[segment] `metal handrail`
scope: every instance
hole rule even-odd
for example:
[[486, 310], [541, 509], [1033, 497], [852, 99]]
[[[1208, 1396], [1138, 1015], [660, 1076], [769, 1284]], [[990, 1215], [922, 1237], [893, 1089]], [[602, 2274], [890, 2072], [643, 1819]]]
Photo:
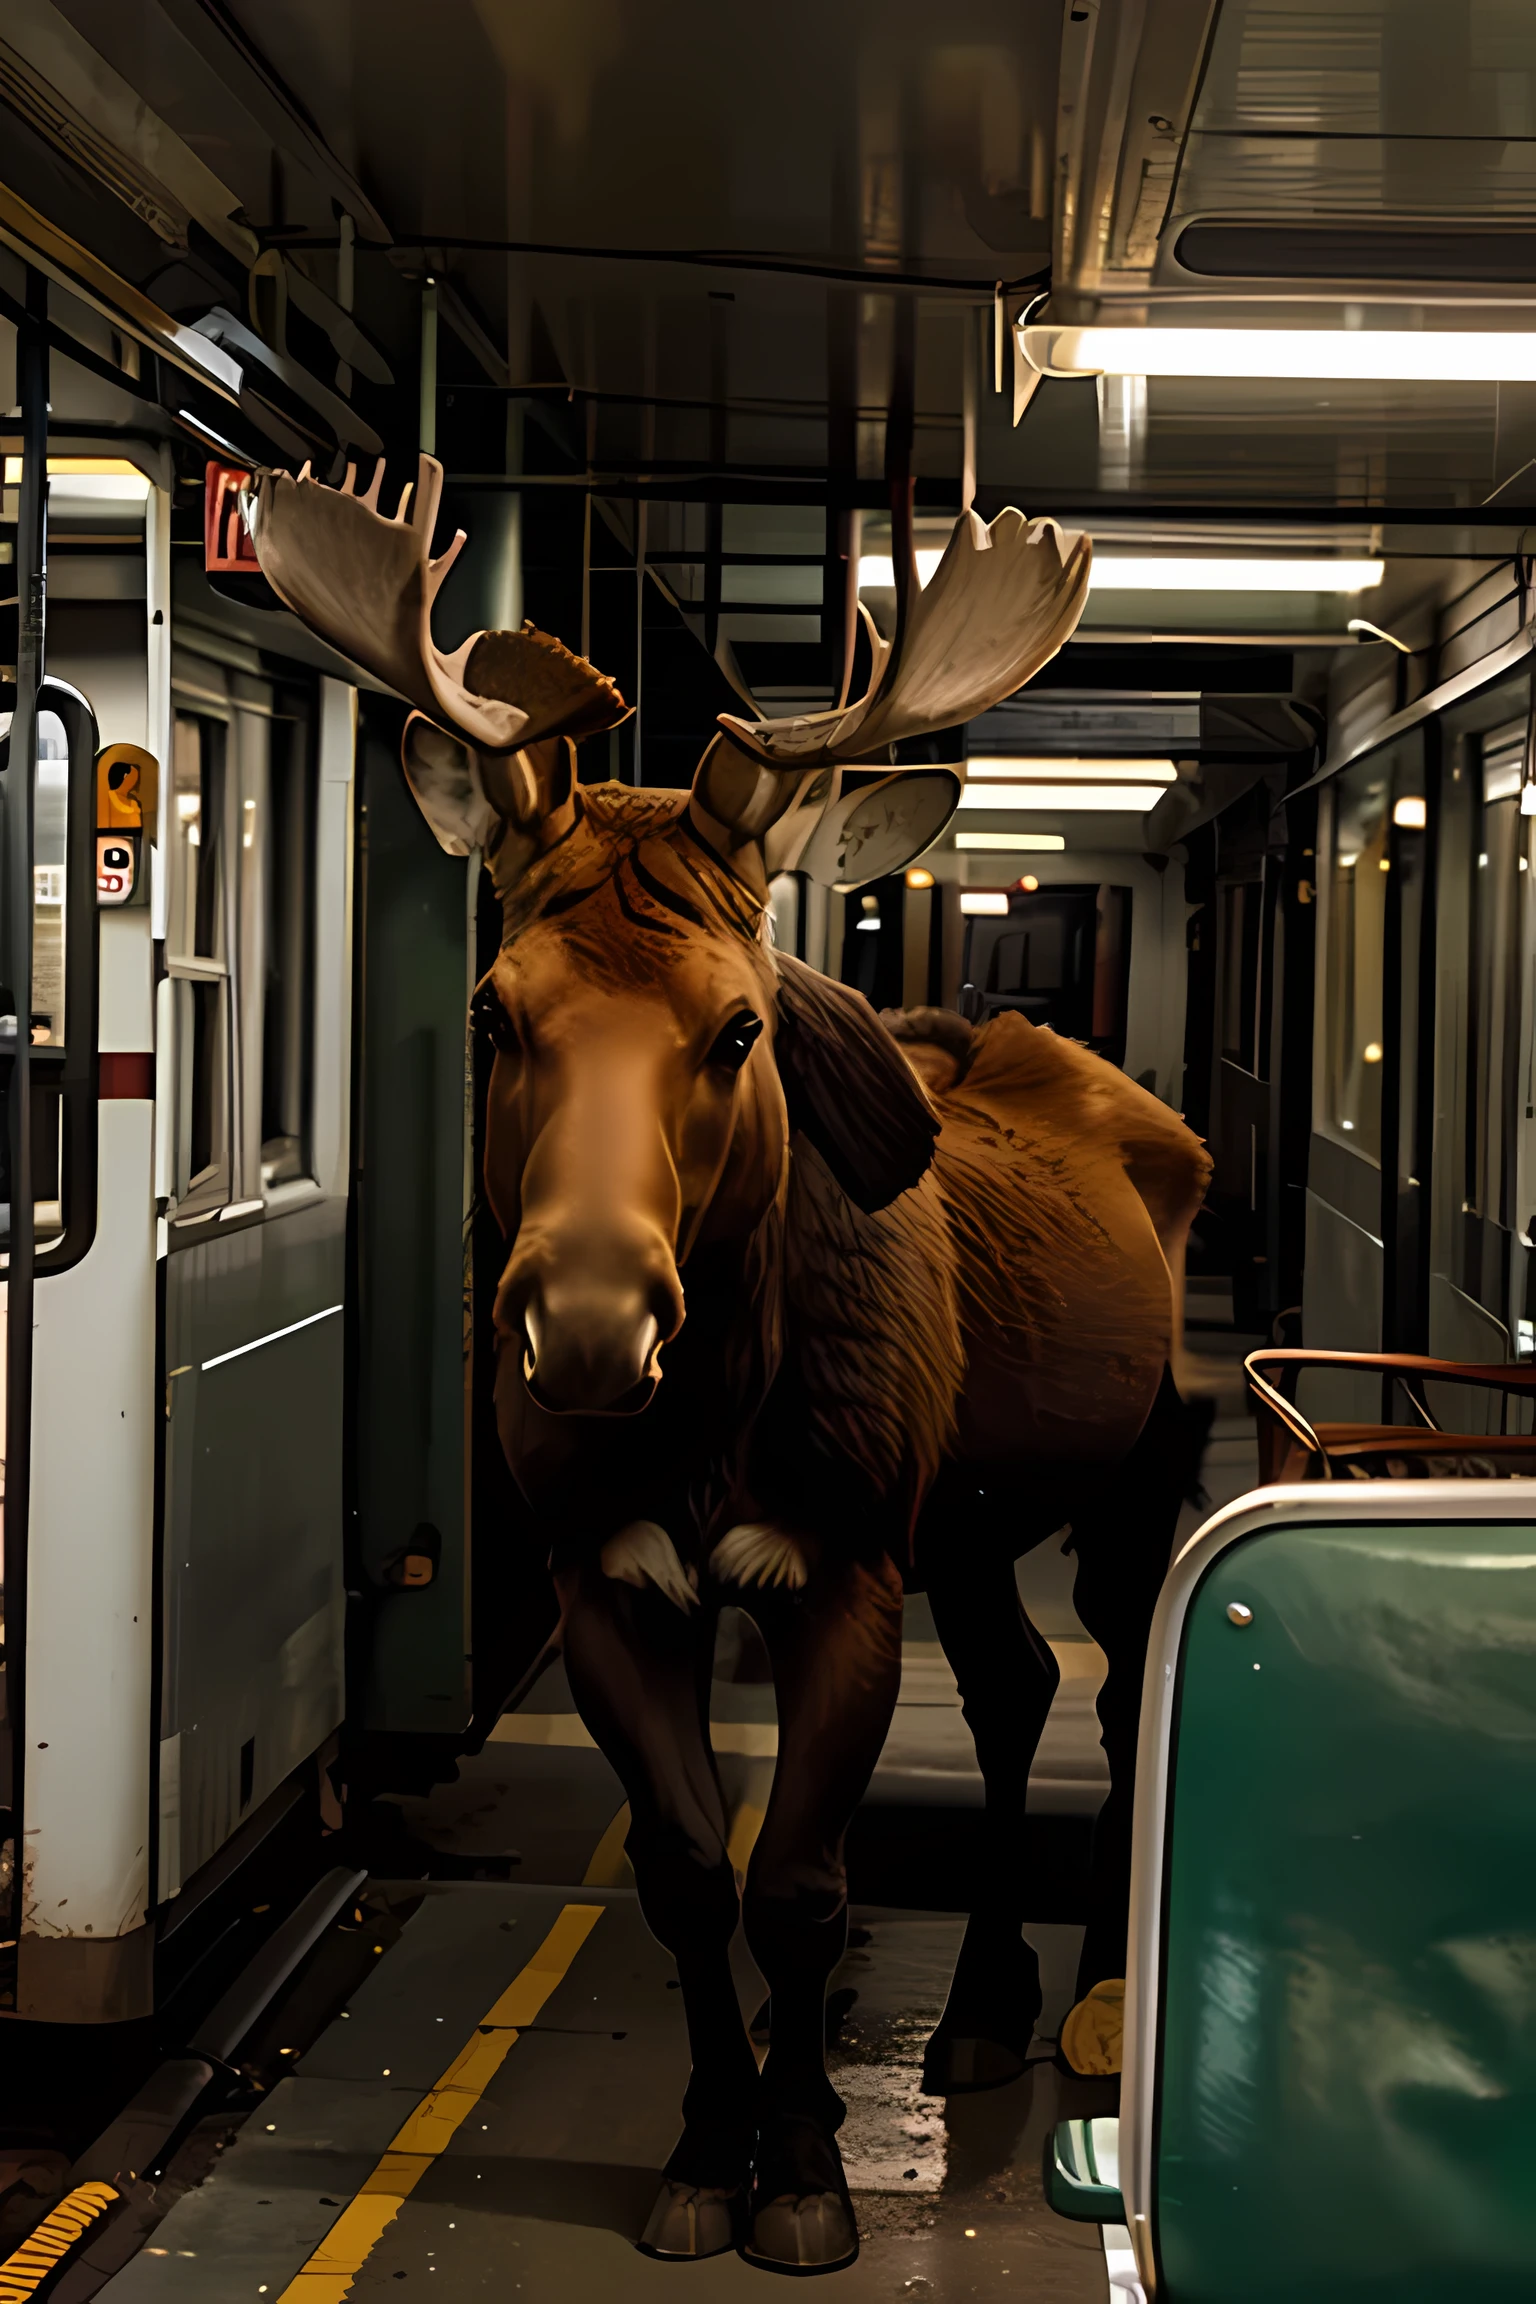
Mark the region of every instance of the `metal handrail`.
[[[1288, 1376], [1292, 1391], [1307, 1368], [1326, 1368], [1398, 1376], [1412, 1408], [1430, 1432], [1442, 1432], [1410, 1379], [1461, 1384], [1525, 1396], [1536, 1396], [1536, 1366], [1460, 1362], [1404, 1353], [1364, 1353], [1318, 1349], [1265, 1347], [1245, 1358], [1245, 1374], [1258, 1402], [1318, 1461], [1324, 1479], [1334, 1478], [1326, 1442], [1283, 1387]], [[1503, 1432], [1486, 1437], [1492, 1441], [1511, 1437]]]

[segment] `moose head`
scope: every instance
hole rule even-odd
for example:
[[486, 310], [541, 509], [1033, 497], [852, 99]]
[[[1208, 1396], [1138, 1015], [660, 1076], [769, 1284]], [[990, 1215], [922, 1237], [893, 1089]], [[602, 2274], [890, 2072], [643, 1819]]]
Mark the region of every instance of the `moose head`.
[[[510, 1246], [495, 1308], [503, 1378], [543, 1412], [619, 1415], [647, 1405], [683, 1320], [690, 1259], [723, 1242], [756, 1254], [784, 1199], [791, 1131], [804, 1132], [857, 1203], [882, 1207], [922, 1175], [937, 1125], [914, 1076], [863, 1000], [772, 951], [766, 926], [769, 879], [790, 868], [845, 889], [901, 869], [935, 840], [957, 805], [962, 777], [949, 768], [891, 769], [895, 743], [957, 725], [1014, 692], [1071, 636], [1086, 594], [1091, 546], [1049, 520], [963, 515], [926, 590], [908, 570], [891, 644], [869, 627], [874, 664], [867, 694], [834, 710], [768, 722], [723, 715], [688, 792], [577, 783], [575, 743], [627, 717], [615, 684], [535, 628], [477, 634], [446, 656], [431, 638], [432, 604], [465, 538], [430, 558], [442, 469], [426, 456], [392, 520], [377, 510], [382, 467], [366, 496], [278, 473], [258, 475], [245, 507], [260, 564], [280, 598], [313, 630], [415, 707], [403, 736], [404, 769], [429, 826], [450, 854], [484, 853], [504, 908], [503, 948], [474, 1000], [495, 1047], [487, 1120], [486, 1194]], [[846, 770], [884, 770], [847, 788]]]

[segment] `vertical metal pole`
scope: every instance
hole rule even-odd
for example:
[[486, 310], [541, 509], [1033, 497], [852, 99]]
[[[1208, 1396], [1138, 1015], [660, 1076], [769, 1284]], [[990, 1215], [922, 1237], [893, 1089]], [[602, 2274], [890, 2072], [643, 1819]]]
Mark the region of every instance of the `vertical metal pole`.
[[642, 750], [643, 698], [643, 629], [646, 571], [648, 500], [643, 496], [637, 500], [635, 533], [636, 539], [635, 641], [636, 659], [633, 728], [632, 781], [638, 787], [643, 781]]
[[4, 1571], [7, 1700], [12, 1743], [15, 1850], [10, 1937], [18, 1935], [22, 1836], [27, 1544], [31, 1458], [31, 1406], [34, 1308], [34, 1215], [31, 1167], [30, 1025], [32, 988], [33, 822], [40, 689], [44, 674], [48, 401], [47, 282], [43, 275], [29, 268], [26, 279], [26, 323], [18, 331], [17, 377], [22, 416], [22, 471], [16, 551], [19, 626], [17, 692], [3, 796], [6, 910], [9, 916], [5, 965], [14, 1001], [15, 1035], [7, 1108], [9, 1167], [9, 1248], [6, 1281]]
[[423, 287], [421, 305], [419, 423], [419, 444], [423, 454], [436, 455], [437, 378], [438, 366], [438, 294], [436, 280], [429, 276]]
[[962, 347], [962, 451], [961, 506], [962, 513], [972, 510], [976, 489], [977, 467], [977, 415], [979, 350], [977, 315], [967, 309], [963, 315], [964, 331]]

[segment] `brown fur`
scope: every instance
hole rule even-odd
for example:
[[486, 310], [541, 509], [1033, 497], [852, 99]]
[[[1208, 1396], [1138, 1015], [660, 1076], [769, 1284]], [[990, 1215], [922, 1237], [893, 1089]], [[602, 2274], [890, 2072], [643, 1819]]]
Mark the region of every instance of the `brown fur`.
[[808, 1396], [813, 1429], [828, 1450], [854, 1463], [878, 1493], [893, 1501], [909, 1535], [919, 1505], [956, 1437], [956, 1407], [964, 1377], [955, 1252], [937, 1181], [931, 1175], [878, 1214], [866, 1214], [843, 1192], [813, 1148], [794, 1140], [785, 1239], [785, 1286], [791, 1332]]

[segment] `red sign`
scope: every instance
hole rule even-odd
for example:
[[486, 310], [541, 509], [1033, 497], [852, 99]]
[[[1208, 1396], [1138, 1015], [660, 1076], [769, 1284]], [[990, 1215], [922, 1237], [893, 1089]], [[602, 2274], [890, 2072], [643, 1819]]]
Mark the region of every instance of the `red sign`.
[[260, 574], [258, 559], [240, 513], [239, 492], [252, 478], [249, 470], [209, 462], [205, 478], [205, 569], [210, 572]]

